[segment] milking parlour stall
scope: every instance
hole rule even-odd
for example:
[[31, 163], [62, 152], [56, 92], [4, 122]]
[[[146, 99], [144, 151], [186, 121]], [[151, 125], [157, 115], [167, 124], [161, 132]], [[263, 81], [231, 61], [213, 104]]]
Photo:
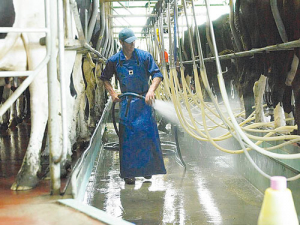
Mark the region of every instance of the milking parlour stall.
[[299, 126], [300, 120], [300, 72], [299, 68], [300, 42], [300, 2], [295, 0], [127, 0], [2, 0], [0, 10], [0, 210], [0, 224], [138, 224], [142, 225], [181, 224], [248, 225], [257, 224], [288, 225], [299, 224], [300, 208], [299, 176], [300, 170]]

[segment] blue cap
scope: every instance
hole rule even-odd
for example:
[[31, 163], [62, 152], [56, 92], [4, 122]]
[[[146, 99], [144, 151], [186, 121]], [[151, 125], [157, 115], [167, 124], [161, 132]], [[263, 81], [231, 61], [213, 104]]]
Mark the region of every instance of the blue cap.
[[137, 39], [134, 33], [131, 29], [127, 28], [124, 28], [124, 29], [120, 31], [119, 36], [119, 40], [124, 41], [128, 43], [131, 43]]

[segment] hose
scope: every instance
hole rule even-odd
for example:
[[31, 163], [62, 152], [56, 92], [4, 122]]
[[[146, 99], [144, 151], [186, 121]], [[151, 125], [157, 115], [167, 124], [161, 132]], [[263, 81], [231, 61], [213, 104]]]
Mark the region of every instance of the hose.
[[[216, 56], [217, 76], [223, 100], [223, 103], [217, 100], [211, 91], [207, 76], [202, 53], [198, 29], [195, 29], [197, 40], [197, 44], [200, 61], [200, 76], [198, 76], [198, 69], [196, 64], [192, 46], [191, 51], [195, 84], [195, 89], [191, 90], [184, 76], [184, 70], [182, 61], [180, 58], [180, 64], [182, 87], [180, 87], [176, 71], [171, 65], [169, 75], [163, 64], [161, 70], [165, 79], [157, 89], [156, 94], [159, 99], [172, 101], [179, 121], [184, 130], [191, 136], [196, 139], [202, 141], [208, 141], [218, 149], [224, 152], [234, 154], [244, 153], [254, 168], [258, 170], [263, 176], [269, 178], [269, 175], [260, 170], [251, 158], [248, 151], [253, 149], [262, 154], [273, 158], [282, 159], [296, 159], [300, 158], [300, 153], [292, 154], [280, 154], [269, 151], [300, 141], [300, 136], [296, 135], [285, 135], [298, 128], [296, 126], [287, 126], [276, 128], [274, 122], [258, 123], [253, 123], [255, 119], [254, 112], [247, 118], [239, 120], [237, 119], [244, 117], [244, 111], [233, 112], [232, 107], [229, 103], [222, 73], [213, 31], [212, 23], [209, 17], [209, 0], [205, 0], [208, 13], [209, 23], [211, 28], [210, 32], [214, 43], [214, 55]], [[229, 150], [222, 147], [216, 142], [225, 140], [233, 136], [241, 145], [241, 150]], [[186, 0], [182, 2], [188, 29], [188, 36], [190, 44], [192, 43], [190, 28], [186, 10]], [[275, 146], [262, 148], [258, 146], [265, 141], [280, 141], [285, 140]], [[219, 127], [227, 129], [227, 133], [219, 135], [216, 131], [217, 137], [212, 137], [212, 131]], [[162, 53], [164, 43], [162, 38], [158, 42], [157, 36], [153, 35], [156, 46]], [[206, 102], [202, 93], [203, 85], [211, 98], [212, 104]], [[192, 0], [192, 5], [195, 27], [197, 27], [195, 16], [194, 4]], [[298, 179], [300, 175], [286, 179], [289, 181]], [[177, 21], [177, 8], [175, 3], [175, 21]], [[181, 56], [181, 47], [179, 43], [179, 56]], [[171, 31], [169, 29], [169, 37], [172, 41]], [[161, 25], [162, 17], [157, 22]], [[259, 133], [259, 135], [250, 134], [254, 132]], [[174, 30], [174, 36], [179, 34]], [[168, 4], [168, 18], [170, 9]], [[201, 78], [203, 83], [198, 82]], [[163, 27], [159, 26], [161, 32]], [[156, 28], [156, 23], [153, 27]], [[177, 56], [173, 55], [174, 59]], [[174, 28], [176, 27], [174, 21]]]
[[[176, 157], [179, 161], [180, 162], [179, 164], [185, 168], [186, 171], [186, 165], [182, 157], [178, 139], [178, 133], [177, 129], [178, 129], [175, 125], [174, 128], [174, 132], [176, 148]], [[115, 116], [115, 106], [116, 102], [113, 102], [112, 107], [112, 115], [113, 125], [118, 137], [120, 137], [118, 128], [117, 128]], [[145, 97], [141, 95], [131, 92], [127, 92], [118, 96], [119, 98], [123, 98], [127, 96], [136, 97], [141, 99], [145, 99]], [[107, 143], [107, 149], [110, 150], [114, 150], [119, 146], [118, 144], [114, 142], [115, 143]], [[170, 142], [165, 142], [168, 144], [170, 144]], [[105, 147], [106, 149], [106, 144]]]
[[[113, 125], [116, 132], [118, 136], [119, 137], [120, 137], [118, 128], [117, 128], [115, 116], [115, 106], [116, 102], [113, 102], [112, 109], [112, 115]], [[127, 93], [124, 93], [118, 96], [120, 98], [127, 97], [125, 96], [130, 96], [137, 97], [141, 99], [145, 99], [145, 97], [141, 95], [135, 93], [129, 92], [125, 92]]]

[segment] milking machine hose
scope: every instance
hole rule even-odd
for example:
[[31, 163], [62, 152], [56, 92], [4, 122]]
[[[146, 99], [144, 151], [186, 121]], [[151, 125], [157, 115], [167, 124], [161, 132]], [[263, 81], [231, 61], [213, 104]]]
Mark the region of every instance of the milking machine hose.
[[[175, 124], [174, 128], [174, 132], [176, 148], [177, 151], [176, 152], [178, 156], [180, 162], [182, 166], [186, 169], [186, 165], [182, 157], [181, 152], [179, 145], [178, 136], [177, 127]], [[112, 107], [112, 115], [113, 125], [116, 132], [119, 138], [119, 132], [116, 124], [115, 111], [115, 106], [116, 102], [113, 102]], [[122, 98], [128, 96], [137, 97], [141, 99], [145, 99], [145, 97], [141, 95], [134, 93], [130, 92], [126, 92], [118, 96], [120, 98]], [[118, 146], [117, 145], [114, 141], [114, 143], [107, 143], [104, 147], [109, 150], [111, 150], [116, 149], [114, 148]]]

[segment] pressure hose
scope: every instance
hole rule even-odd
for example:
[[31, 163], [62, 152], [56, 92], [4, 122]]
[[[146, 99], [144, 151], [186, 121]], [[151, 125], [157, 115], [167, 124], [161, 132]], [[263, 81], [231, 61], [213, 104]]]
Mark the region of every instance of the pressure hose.
[[[176, 148], [176, 157], [179, 161], [179, 164], [185, 168], [186, 170], [186, 165], [182, 157], [178, 139], [178, 129], [176, 125], [172, 127], [174, 128], [174, 133]], [[116, 102], [113, 102], [112, 107], [112, 115], [113, 125], [117, 135], [120, 137], [118, 127], [117, 129], [115, 114], [115, 106]], [[141, 99], [145, 99], [145, 97], [141, 95], [131, 92], [127, 92], [117, 96], [121, 99], [127, 96], [140, 98]], [[105, 145], [105, 148], [110, 149], [114, 148], [119, 147], [116, 143], [107, 143], [107, 145]]]

